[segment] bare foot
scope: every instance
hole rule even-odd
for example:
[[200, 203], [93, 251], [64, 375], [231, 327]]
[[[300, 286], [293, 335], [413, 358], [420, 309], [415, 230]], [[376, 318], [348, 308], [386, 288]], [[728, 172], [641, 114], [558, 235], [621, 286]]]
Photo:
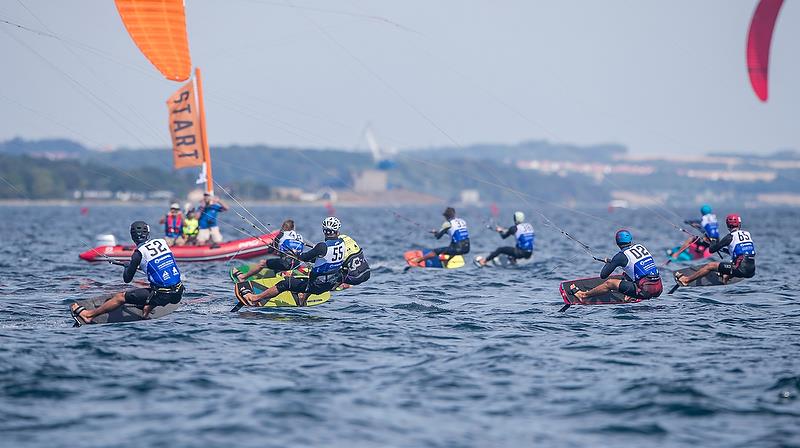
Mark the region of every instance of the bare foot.
[[[92, 317], [90, 317], [86, 316], [86, 313], [89, 313], [89, 310], [84, 310], [79, 313], [79, 317], [85, 322], [87, 323], [87, 324], [92, 322]], [[74, 311], [81, 306], [74, 302], [71, 306], [71, 309], [74, 313]]]
[[688, 285], [688, 284], [687, 280], [686, 282], [687, 276], [683, 275], [676, 276], [676, 281], [680, 286], [684, 286], [684, 287]]

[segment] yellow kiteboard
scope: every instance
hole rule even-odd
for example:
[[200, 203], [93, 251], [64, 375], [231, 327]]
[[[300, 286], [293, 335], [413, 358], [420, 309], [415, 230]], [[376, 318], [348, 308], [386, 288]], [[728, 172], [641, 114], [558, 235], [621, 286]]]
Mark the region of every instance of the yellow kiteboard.
[[[308, 296], [305, 301], [299, 299], [297, 293], [289, 291], [285, 291], [261, 305], [261, 307], [303, 307], [320, 305], [328, 301], [331, 296], [330, 292], [325, 292], [321, 294]], [[254, 293], [258, 294], [275, 285], [285, 278], [277, 277], [266, 278], [237, 283], [234, 290], [237, 300], [241, 306], [247, 306], [242, 299], [240, 295], [242, 289], [248, 289]]]

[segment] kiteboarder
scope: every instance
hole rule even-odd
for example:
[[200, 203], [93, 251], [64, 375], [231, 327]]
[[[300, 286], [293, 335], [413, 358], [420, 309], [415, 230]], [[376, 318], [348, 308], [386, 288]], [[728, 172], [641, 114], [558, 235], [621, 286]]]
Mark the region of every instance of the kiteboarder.
[[450, 243], [448, 246], [434, 249], [429, 253], [418, 259], [413, 261], [416, 264], [443, 254], [451, 256], [468, 254], [470, 250], [470, 241], [466, 221], [456, 217], [456, 210], [452, 207], [447, 207], [443, 213], [445, 220], [440, 229], [430, 231], [436, 239], [440, 239], [444, 234], [449, 234], [450, 238]]
[[497, 226], [495, 229], [504, 240], [514, 234], [516, 242], [515, 247], [507, 246], [500, 247], [491, 253], [486, 257], [477, 257], [475, 261], [481, 268], [500, 254], [506, 254], [513, 263], [520, 259], [530, 259], [534, 246], [535, 235], [533, 225], [525, 221], [525, 216], [523, 212], [518, 211], [513, 214], [513, 219], [514, 225], [507, 229]]
[[741, 217], [737, 214], [731, 214], [726, 217], [726, 224], [730, 233], [710, 246], [710, 252], [715, 253], [726, 248], [732, 257], [730, 262], [708, 262], [693, 274], [689, 276], [682, 275], [676, 276], [676, 280], [681, 286], [685, 286], [697, 279], [716, 271], [723, 275], [723, 282], [726, 282], [729, 277], [750, 278], [755, 275], [755, 245], [748, 231], [741, 230]]
[[701, 253], [714, 242], [718, 241], [719, 237], [718, 223], [716, 215], [712, 213], [712, 209], [710, 205], [705, 204], [700, 208], [701, 216], [700, 220], [692, 219], [684, 222], [704, 232], [704, 238], [699, 238], [691, 237], [682, 245], [687, 247], [694, 242], [699, 248], [695, 250]]
[[345, 242], [339, 235], [341, 224], [339, 219], [333, 216], [325, 218], [322, 224], [322, 228], [325, 240], [317, 244], [310, 250], [302, 253], [299, 257], [302, 262], [314, 262], [309, 278], [288, 277], [258, 295], [247, 289], [247, 283], [239, 283], [239, 295], [248, 306], [259, 306], [262, 301], [268, 300], [285, 291], [290, 291], [298, 293], [299, 305], [303, 307], [308, 294], [319, 294], [333, 290], [342, 283], [342, 266], [345, 258], [346, 250]]
[[347, 235], [341, 233], [340, 237], [345, 243], [346, 251], [344, 263], [342, 267], [343, 275], [343, 283], [351, 286], [360, 284], [366, 282], [370, 277], [370, 268], [367, 262], [362, 249], [354, 239]]
[[94, 317], [107, 313], [127, 303], [142, 309], [145, 319], [154, 307], [167, 305], [171, 303], [176, 304], [180, 302], [184, 289], [181, 279], [181, 275], [169, 246], [164, 239], [150, 239], [150, 226], [143, 221], [134, 221], [130, 227], [130, 235], [137, 247], [131, 256], [129, 263], [125, 264], [123, 275], [123, 282], [130, 283], [133, 279], [138, 268], [147, 274], [150, 285], [146, 288], [139, 288], [117, 293], [96, 309], [88, 310], [75, 302], [71, 307], [72, 315], [79, 324], [90, 323]]
[[614, 291], [618, 291], [627, 296], [638, 299], [648, 299], [659, 296], [663, 292], [663, 287], [659, 272], [655, 262], [648, 250], [640, 243], [633, 243], [632, 234], [627, 230], [619, 230], [614, 237], [620, 250], [612, 259], [606, 259], [600, 274], [600, 279], [607, 279], [617, 267], [622, 267], [624, 274], [622, 279], [609, 279], [600, 285], [588, 291], [580, 291], [574, 283], [570, 287], [570, 291], [578, 300], [582, 302], [591, 297]]
[[213, 196], [213, 193], [206, 192], [204, 195], [204, 203], [200, 210], [199, 225], [199, 229], [197, 238], [198, 244], [204, 244], [210, 239], [215, 243], [219, 243], [224, 240], [220, 232], [217, 221], [217, 216], [218, 212], [223, 212], [228, 210], [227, 205], [219, 199]]
[[279, 258], [263, 259], [257, 263], [255, 268], [251, 269], [245, 274], [236, 269], [232, 272], [240, 281], [244, 281], [248, 278], [256, 274], [265, 267], [277, 273], [297, 269], [301, 264], [299, 256], [303, 251], [305, 245], [302, 235], [295, 231], [295, 222], [291, 219], [287, 219], [282, 223], [280, 231], [273, 241], [273, 249], [277, 250], [279, 254]]
[[183, 238], [182, 239], [184, 218], [178, 203], [172, 203], [168, 214], [162, 217], [159, 222], [160, 224], [164, 224], [165, 239], [169, 245], [181, 245], [185, 242]]

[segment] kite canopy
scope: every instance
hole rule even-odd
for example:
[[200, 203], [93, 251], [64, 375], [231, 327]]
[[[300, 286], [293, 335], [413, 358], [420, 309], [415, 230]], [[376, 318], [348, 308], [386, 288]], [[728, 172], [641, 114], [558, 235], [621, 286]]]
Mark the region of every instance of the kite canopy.
[[185, 12], [183, 0], [115, 0], [116, 6], [124, 24], [129, 34], [139, 49], [147, 58], [167, 79], [175, 81], [184, 81], [190, 78], [191, 72], [191, 63], [186, 26]]
[[755, 93], [761, 101], [766, 102], [768, 97], [768, 81], [769, 55], [773, 31], [783, 0], [760, 0], [753, 15], [748, 33], [746, 57], [751, 85]]

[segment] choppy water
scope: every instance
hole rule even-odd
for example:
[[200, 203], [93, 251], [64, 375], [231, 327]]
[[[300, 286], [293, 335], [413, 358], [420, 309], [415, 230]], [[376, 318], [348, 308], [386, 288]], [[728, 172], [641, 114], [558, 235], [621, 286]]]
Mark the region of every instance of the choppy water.
[[[66, 309], [71, 300], [121, 288], [121, 272], [116, 266], [80, 262], [76, 257], [97, 234], [111, 231], [123, 237], [132, 219], [156, 220], [157, 208], [92, 207], [87, 217], [75, 207], [0, 207], [0, 445], [53, 447], [326, 446], [704, 446], [800, 446], [800, 339], [797, 282], [800, 241], [796, 236], [799, 213], [749, 209], [742, 213], [759, 249], [757, 278], [727, 287], [688, 290], [636, 305], [575, 307], [559, 315], [558, 280], [595, 274], [600, 268], [571, 243], [537, 220], [537, 261], [518, 269], [415, 270], [403, 275], [401, 253], [414, 243], [431, 243], [422, 229], [384, 209], [338, 209], [346, 230], [360, 242], [374, 268], [371, 282], [338, 294], [330, 304], [301, 311], [227, 312], [233, 303], [226, 264], [182, 264], [188, 290], [181, 310], [159, 321], [73, 328]], [[627, 224], [655, 254], [684, 237], [649, 210], [615, 212], [593, 211], [600, 219], [562, 211], [549, 211], [551, 218], [605, 255], [613, 252], [613, 232], [619, 223]], [[309, 239], [319, 239], [318, 223], [326, 212], [320, 208], [253, 208], [259, 216], [275, 225], [290, 215]], [[484, 209], [469, 209], [462, 214], [472, 226], [473, 255], [484, 254], [502, 240], [480, 225], [487, 218]], [[428, 228], [440, 224], [440, 209], [405, 208], [396, 211]], [[238, 225], [242, 220], [229, 213], [226, 220]], [[236, 233], [223, 225], [229, 239]]]

